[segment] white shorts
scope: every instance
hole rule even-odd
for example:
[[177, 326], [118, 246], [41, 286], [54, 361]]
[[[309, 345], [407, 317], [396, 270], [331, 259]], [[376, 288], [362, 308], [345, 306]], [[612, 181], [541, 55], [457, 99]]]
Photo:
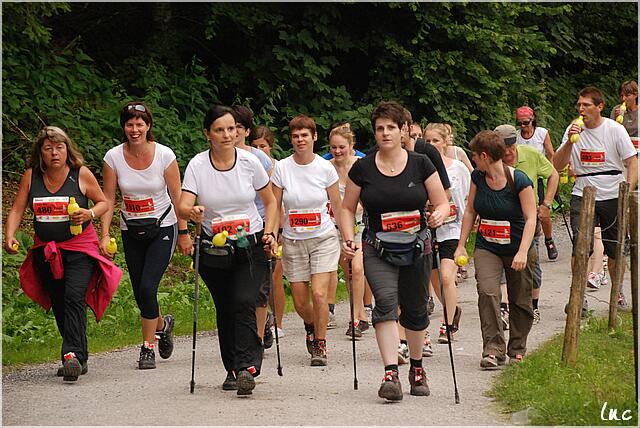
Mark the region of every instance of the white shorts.
[[290, 282], [303, 282], [310, 281], [313, 274], [336, 271], [340, 255], [339, 233], [336, 229], [332, 229], [331, 232], [319, 237], [302, 240], [296, 240], [283, 237], [282, 262], [283, 272]]

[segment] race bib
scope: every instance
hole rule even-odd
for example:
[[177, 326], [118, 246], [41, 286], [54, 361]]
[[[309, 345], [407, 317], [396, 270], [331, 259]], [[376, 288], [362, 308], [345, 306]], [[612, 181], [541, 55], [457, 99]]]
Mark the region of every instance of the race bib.
[[217, 218], [212, 220], [212, 231], [214, 235], [218, 233], [222, 232], [226, 230], [228, 233], [230, 238], [235, 239], [235, 234], [236, 236], [238, 226], [242, 226], [246, 233], [249, 234], [250, 232], [250, 220], [248, 216], [244, 215], [237, 215], [235, 216], [229, 216], [222, 218]]
[[320, 228], [321, 224], [321, 209], [291, 209], [288, 214], [289, 216], [289, 222], [290, 226], [294, 232], [307, 232], [314, 231]]
[[153, 198], [145, 196], [138, 197], [136, 196], [123, 196], [124, 206], [127, 218], [134, 217], [147, 217], [151, 216], [155, 212], [155, 208]]
[[605, 160], [605, 151], [598, 151], [590, 149], [586, 149], [582, 148], [580, 152], [580, 159], [582, 166], [589, 167], [600, 166], [604, 164]]
[[448, 217], [443, 221], [443, 224], [445, 224], [453, 222], [457, 219], [457, 207], [454, 202], [450, 200], [449, 205], [450, 209]]
[[38, 198], [33, 198], [32, 205], [36, 221], [41, 222], [64, 222], [69, 221], [69, 216], [67, 211], [67, 207], [69, 202], [69, 197], [36, 197]]
[[382, 231], [401, 231], [410, 233], [414, 233], [420, 231], [420, 221], [421, 217], [418, 209], [413, 211], [402, 211], [385, 213], [381, 215]]
[[633, 145], [636, 149], [637, 151], [639, 148], [639, 138], [637, 137], [631, 137], [631, 141]]
[[480, 224], [478, 229], [480, 233], [486, 241], [499, 244], [510, 244], [510, 221], [502, 221], [481, 219]]
[[335, 219], [334, 213], [331, 206], [331, 202], [329, 201], [328, 201], [326, 206], [329, 215], [332, 220], [336, 220]]

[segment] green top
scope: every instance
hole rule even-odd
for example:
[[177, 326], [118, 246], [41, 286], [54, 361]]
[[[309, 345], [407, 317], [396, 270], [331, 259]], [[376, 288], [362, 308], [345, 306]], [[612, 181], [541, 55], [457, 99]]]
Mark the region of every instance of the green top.
[[551, 175], [554, 170], [554, 168], [550, 161], [541, 153], [535, 148], [531, 146], [523, 145], [519, 144], [517, 147], [517, 161], [515, 165], [515, 168], [525, 173], [532, 182], [533, 186], [536, 203], [539, 203], [538, 198], [538, 192], [537, 188], [538, 182], [538, 176], [546, 179]]

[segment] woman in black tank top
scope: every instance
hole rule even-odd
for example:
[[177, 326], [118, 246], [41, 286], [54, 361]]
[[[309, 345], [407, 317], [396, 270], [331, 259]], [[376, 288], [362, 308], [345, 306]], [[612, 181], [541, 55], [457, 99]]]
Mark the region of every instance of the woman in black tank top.
[[[11, 254], [19, 253], [20, 242], [15, 238], [27, 206], [34, 212], [34, 224], [36, 247], [30, 251], [33, 260], [33, 269], [43, 287], [42, 294], [47, 294], [51, 302], [58, 327], [63, 339], [61, 357], [64, 366], [57, 373], [67, 381], [75, 381], [81, 373], [87, 373], [87, 356], [85, 293], [95, 269], [95, 260], [84, 252], [58, 248], [64, 273], [61, 279], [55, 279], [51, 265], [45, 260], [43, 243], [52, 242], [61, 243], [73, 239], [80, 240], [94, 217], [102, 215], [109, 209], [109, 205], [96, 179], [89, 169], [83, 166], [83, 158], [64, 131], [57, 127], [47, 126], [38, 135], [32, 150], [30, 168], [23, 174], [15, 201], [7, 217], [5, 228], [5, 250]], [[67, 208], [72, 196], [81, 208], [71, 215], [67, 214]], [[69, 228], [73, 225], [82, 225], [82, 233], [74, 236]], [[89, 200], [95, 205], [89, 210]], [[97, 235], [94, 249], [97, 253]], [[92, 227], [87, 233], [95, 233]]]

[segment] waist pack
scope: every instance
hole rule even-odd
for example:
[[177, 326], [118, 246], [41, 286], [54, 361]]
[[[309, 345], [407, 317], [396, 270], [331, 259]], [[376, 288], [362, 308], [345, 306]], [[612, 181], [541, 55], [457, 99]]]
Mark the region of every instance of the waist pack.
[[204, 266], [216, 269], [229, 270], [233, 269], [236, 265], [245, 263], [250, 261], [253, 248], [261, 243], [263, 232], [258, 233], [246, 236], [250, 245], [246, 248], [241, 248], [237, 246], [237, 240], [228, 240], [225, 245], [216, 247], [212, 243], [210, 238], [204, 236], [200, 246], [200, 263]]
[[409, 266], [413, 265], [425, 255], [425, 242], [428, 242], [430, 238], [430, 232], [428, 228], [425, 228], [416, 234], [411, 234], [404, 232], [398, 232], [394, 231], [390, 232], [376, 232], [374, 237], [371, 236], [371, 232], [367, 232], [369, 242], [376, 250], [381, 259], [395, 266]]
[[158, 218], [153, 217], [137, 219], [127, 219], [124, 215], [122, 211], [120, 211], [122, 217], [132, 238], [136, 240], [145, 240], [152, 239], [157, 235], [160, 230], [162, 221], [169, 213], [172, 208], [171, 203], [164, 213]]

